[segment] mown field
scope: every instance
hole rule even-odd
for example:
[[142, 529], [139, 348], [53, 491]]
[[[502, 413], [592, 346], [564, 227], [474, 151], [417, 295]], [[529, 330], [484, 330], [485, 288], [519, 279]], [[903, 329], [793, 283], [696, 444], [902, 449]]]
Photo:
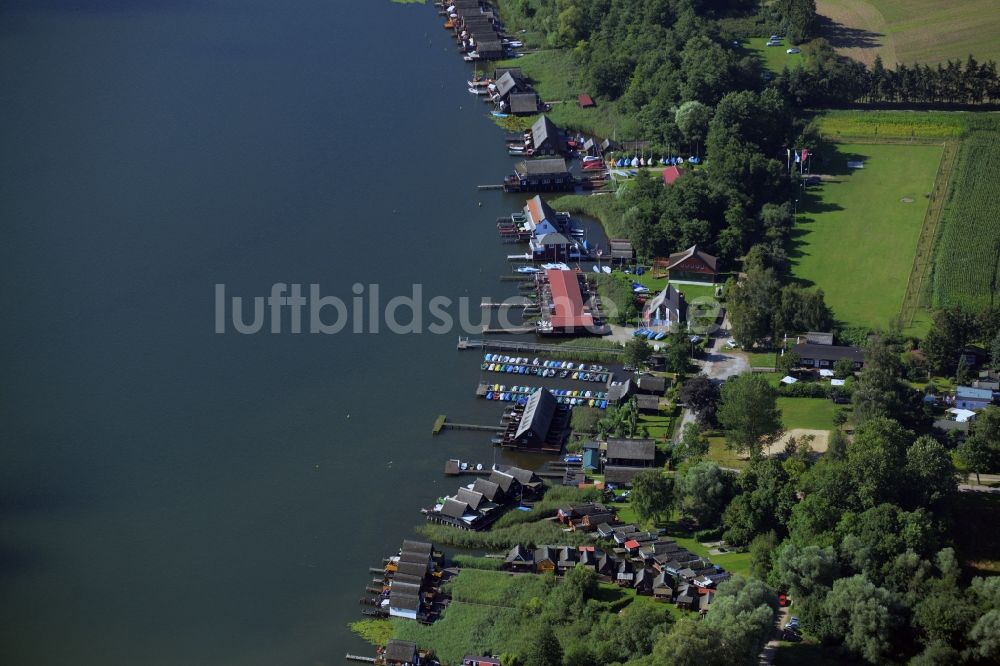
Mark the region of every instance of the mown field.
[[948, 181], [935, 183], [934, 193], [945, 197], [933, 260], [930, 293], [924, 295], [927, 303], [937, 306], [956, 304], [979, 306], [994, 302], [998, 295], [997, 275], [1000, 270], [1000, 221], [994, 213], [996, 202], [1000, 200], [1000, 176], [992, 166], [1000, 162], [1000, 113], [873, 111], [830, 111], [816, 118], [823, 135], [835, 140], [872, 141], [937, 141], [959, 143], [958, 156], [948, 174], [941, 174]]
[[771, 47], [766, 46], [770, 36], [761, 36], [742, 41], [741, 47], [745, 53], [755, 54], [766, 68], [775, 73], [781, 73], [785, 67], [792, 69], [801, 65], [803, 61], [801, 53], [797, 54], [789, 54], [785, 51], [791, 46], [786, 40], [782, 45]]
[[964, 0], [960, 2], [947, 0], [816, 0], [817, 12], [825, 18], [823, 34], [841, 53], [870, 64], [879, 53], [888, 68], [900, 63], [921, 63], [934, 64], [957, 59], [964, 61], [971, 52], [980, 62], [989, 59], [1000, 60], [1000, 13], [995, 0]]
[[[836, 318], [845, 324], [885, 328], [899, 315], [928, 203], [925, 194], [932, 191], [943, 148], [939, 145], [893, 145], [837, 144], [835, 154], [813, 164], [813, 172], [826, 175], [822, 183], [805, 191], [800, 198], [798, 228], [790, 254], [795, 278], [823, 289]], [[864, 169], [848, 169], [848, 160], [864, 161]]]
[[940, 238], [933, 278], [934, 302], [939, 305], [961, 304], [978, 307], [993, 305], [999, 296], [998, 273], [1000, 266], [1000, 217], [997, 213], [997, 205], [1000, 200], [1000, 173], [995, 169], [1000, 160], [1000, 132], [973, 132], [961, 143], [956, 175], [944, 213], [945, 221]]

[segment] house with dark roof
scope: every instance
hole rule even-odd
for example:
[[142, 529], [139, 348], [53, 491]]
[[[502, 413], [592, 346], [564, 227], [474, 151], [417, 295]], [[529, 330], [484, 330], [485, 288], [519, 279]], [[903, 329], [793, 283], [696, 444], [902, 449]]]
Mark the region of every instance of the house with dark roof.
[[498, 504], [503, 503], [506, 499], [505, 495], [497, 483], [481, 478], [477, 478], [471, 489], [489, 501]]
[[660, 396], [640, 394], [635, 396], [634, 398], [637, 410], [641, 413], [648, 414], [658, 414], [660, 410]]
[[416, 643], [411, 641], [407, 641], [396, 639], [389, 639], [382, 654], [383, 663], [389, 666], [417, 666], [419, 663], [419, 657]]
[[539, 389], [529, 396], [519, 423], [516, 429], [513, 442], [517, 446], [523, 448], [540, 449], [545, 448], [549, 438], [550, 430], [558, 403], [550, 391], [546, 389]]
[[631, 378], [623, 382], [611, 386], [607, 393], [607, 397], [609, 404], [616, 405], [624, 404], [629, 398], [637, 392], [637, 387], [634, 380]]
[[529, 572], [534, 571], [535, 565], [533, 552], [519, 544], [511, 549], [505, 559], [503, 567], [505, 570], [517, 572]]
[[701, 250], [697, 244], [683, 251], [671, 254], [668, 259], [666, 268], [670, 280], [676, 280], [706, 282], [714, 283], [718, 273], [717, 258]]
[[647, 326], [659, 326], [684, 325], [687, 321], [687, 305], [684, 295], [672, 285], [668, 284], [664, 289], [652, 298], [648, 300], [644, 306], [642, 316], [643, 324]]
[[462, 666], [502, 666], [499, 657], [466, 655], [463, 659]]
[[852, 361], [855, 369], [860, 369], [864, 363], [864, 353], [856, 347], [821, 344], [813, 344], [808, 342], [794, 345], [791, 350], [800, 357], [800, 366], [811, 368], [831, 368], [838, 360], [846, 358]]
[[531, 130], [531, 142], [535, 155], [560, 155], [566, 151], [566, 141], [563, 132], [549, 119], [547, 115], [543, 114], [533, 123]]
[[607, 441], [606, 466], [631, 467], [647, 468], [653, 466], [655, 458], [655, 441], [651, 439], [632, 439], [610, 438]]
[[538, 112], [539, 106], [539, 100], [537, 94], [532, 91], [527, 92], [516, 92], [509, 95], [508, 105], [509, 113], [516, 115], [532, 115]]
[[490, 85], [491, 99], [502, 108], [509, 108], [510, 96], [517, 93], [526, 92], [527, 88], [523, 81], [518, 74], [516, 77], [511, 71], [504, 71], [501, 75], [496, 78], [494, 83]]
[[638, 378], [636, 384], [638, 393], [643, 394], [657, 396], [663, 396], [665, 392], [667, 384], [665, 378], [648, 375], [643, 375]]
[[518, 67], [510, 67], [506, 68], [495, 68], [493, 79], [498, 82], [505, 74], [510, 74], [513, 79], [523, 81], [524, 77], [523, 76], [522, 69]]
[[504, 183], [506, 191], [564, 191], [574, 189], [576, 183], [570, 172], [567, 162], [564, 158], [531, 159], [516, 163], [513, 176], [508, 176]]

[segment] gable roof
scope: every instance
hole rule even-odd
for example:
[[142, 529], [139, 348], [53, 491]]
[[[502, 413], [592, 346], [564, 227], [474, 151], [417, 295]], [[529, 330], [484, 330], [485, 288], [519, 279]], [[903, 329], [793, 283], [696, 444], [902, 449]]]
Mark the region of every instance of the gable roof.
[[672, 185], [681, 175], [681, 171], [675, 166], [668, 166], [662, 173], [662, 177], [666, 185]]
[[565, 271], [552, 269], [545, 272], [548, 280], [555, 313], [550, 316], [552, 326], [558, 328], [570, 328], [581, 329], [593, 325], [593, 314], [584, 311], [584, 307], [578, 273], [574, 271]]
[[538, 109], [538, 98], [536, 93], [532, 92], [519, 92], [515, 93], [511, 93], [509, 99], [509, 108], [512, 113], [535, 113]]
[[498, 484], [494, 482], [481, 478], [477, 478], [473, 486], [472, 490], [480, 494], [487, 499], [495, 502], [502, 493]]
[[469, 508], [467, 503], [450, 497], [445, 499], [445, 501], [440, 511], [441, 514], [447, 516], [458, 519], [462, 519], [464, 515], [468, 512]]
[[565, 158], [558, 158], [532, 159], [519, 162], [515, 168], [518, 174], [534, 176], [557, 175], [562, 175], [568, 173], [568, 167]]
[[549, 119], [547, 115], [543, 114], [533, 123], [531, 131], [533, 143], [536, 149], [548, 142], [553, 149], [560, 151], [564, 148], [564, 144], [561, 132], [557, 126]]
[[509, 473], [494, 469], [490, 474], [489, 481], [496, 484], [505, 493], [509, 493], [511, 487], [516, 480], [514, 476]]
[[466, 503], [471, 510], [477, 511], [484, 502], [484, 498], [483, 494], [467, 488], [463, 487], [457, 491], [455, 498], [458, 501]]
[[859, 349], [854, 347], [820, 344], [800, 343], [793, 346], [792, 351], [797, 354], [804, 360], [811, 360], [815, 359], [836, 361], [843, 358], [847, 358], [857, 363], [862, 363], [864, 360], [864, 353]]
[[497, 94], [502, 97], [506, 96], [512, 92], [517, 90], [519, 86], [518, 80], [512, 75], [510, 71], [507, 71], [497, 79], [495, 84]]
[[643, 461], [652, 461], [655, 457], [655, 442], [651, 439], [629, 439], [609, 438], [607, 441], [607, 459], [625, 459]]
[[417, 655], [417, 646], [415, 642], [396, 639], [390, 639], [387, 643], [383, 654], [384, 660], [408, 663], [415, 662]]
[[581, 108], [587, 108], [595, 106], [595, 103], [593, 99], [589, 94], [584, 93], [579, 95], [578, 96], [578, 103]]
[[992, 401], [992, 391], [988, 389], [976, 388], [965, 386], [958, 386], [956, 389], [956, 397], [963, 399], [981, 400]]
[[402, 544], [401, 551], [407, 551], [425, 554], [429, 556], [433, 554], [433, 548], [432, 543], [412, 540], [404, 540]]
[[518, 544], [511, 549], [504, 561], [508, 563], [519, 562], [533, 562], [533, 554], [525, 546]]
[[697, 259], [709, 267], [713, 272], [717, 271], [717, 258], [699, 249], [697, 243], [686, 250], [671, 254], [668, 259], [667, 269], [670, 270], [690, 259]]
[[678, 290], [672, 285], [668, 284], [665, 288], [646, 303], [643, 311], [648, 314], [664, 306], [672, 312], [677, 312], [679, 320], [686, 320], [687, 305], [683, 293]]
[[515, 437], [519, 438], [529, 433], [544, 440], [548, 433], [555, 412], [556, 401], [553, 395], [546, 389], [538, 389], [529, 397], [516, 432]]

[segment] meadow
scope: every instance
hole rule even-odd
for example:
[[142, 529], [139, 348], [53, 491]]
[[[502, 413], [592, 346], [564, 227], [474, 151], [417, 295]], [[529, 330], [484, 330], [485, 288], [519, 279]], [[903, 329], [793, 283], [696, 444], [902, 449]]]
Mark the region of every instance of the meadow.
[[741, 47], [744, 52], [750, 54], [755, 54], [759, 59], [765, 68], [776, 74], [782, 72], [785, 67], [792, 69], [803, 64], [802, 54], [789, 54], [785, 51], [792, 46], [787, 41], [783, 41], [781, 46], [766, 47], [769, 36], [760, 36], [741, 41]]
[[[823, 289], [836, 318], [843, 324], [885, 328], [899, 316], [928, 204], [925, 194], [932, 191], [943, 150], [941, 145], [887, 145], [839, 144], [835, 153], [812, 165], [813, 172], [825, 174], [821, 184], [804, 190], [798, 204], [799, 219], [790, 255], [793, 275], [803, 282]], [[847, 161], [864, 161], [864, 169], [848, 169]]]
[[[626, 127], [625, 119], [618, 111], [617, 103], [599, 100], [597, 106], [584, 109], [577, 105], [578, 94], [589, 92], [581, 82], [580, 68], [571, 50], [540, 50], [526, 54], [522, 57], [496, 62], [495, 67], [520, 67], [525, 77], [531, 82], [542, 101], [553, 106], [547, 114], [558, 126], [602, 137], [621, 136]], [[523, 123], [528, 124], [535, 118], [525, 118]]]
[[887, 67], [892, 67], [897, 63], [926, 63], [931, 65], [957, 59], [964, 61], [970, 53], [981, 62], [989, 59], [1000, 60], [1000, 41], [996, 37], [1000, 32], [1000, 17], [995, 0], [964, 0], [960, 2], [944, 2], [940, 0], [816, 0], [817, 12], [826, 19], [823, 34], [840, 52], [870, 65], [878, 53]]

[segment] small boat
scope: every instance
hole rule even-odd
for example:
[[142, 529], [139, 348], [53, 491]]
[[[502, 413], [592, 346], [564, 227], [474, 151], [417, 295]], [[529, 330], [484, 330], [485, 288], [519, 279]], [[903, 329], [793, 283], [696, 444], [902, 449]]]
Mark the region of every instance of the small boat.
[[592, 268], [593, 272], [598, 273], [602, 272], [601, 271], [601, 270], [597, 265], [593, 265]]
[[505, 118], [509, 117], [509, 114], [504, 113], [496, 111], [493, 111], [492, 114], [494, 117], [501, 118]]
[[473, 87], [469, 87], [468, 92], [475, 95], [484, 95], [488, 94], [486, 90], [482, 88]]
[[655, 331], [650, 331], [646, 336], [647, 340], [654, 340], [657, 334]]
[[665, 331], [661, 331], [656, 335], [654, 339], [655, 341], [659, 341], [663, 339], [668, 335]]
[[531, 274], [540, 272], [540, 269], [530, 266], [521, 266], [516, 269], [517, 273]]
[[603, 265], [602, 270], [605, 274], [611, 274], [612, 271], [610, 267], [608, 266], [604, 266]]

